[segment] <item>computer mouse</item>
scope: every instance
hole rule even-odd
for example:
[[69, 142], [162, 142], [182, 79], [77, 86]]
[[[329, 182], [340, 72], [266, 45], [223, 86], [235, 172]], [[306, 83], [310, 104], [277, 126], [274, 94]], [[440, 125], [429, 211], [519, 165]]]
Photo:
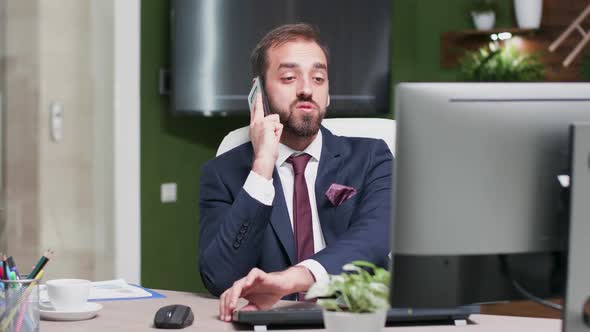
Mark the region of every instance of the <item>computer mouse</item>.
[[156, 313], [154, 319], [154, 325], [156, 328], [171, 329], [180, 329], [189, 326], [193, 323], [194, 316], [190, 307], [184, 305], [177, 304], [161, 307]]

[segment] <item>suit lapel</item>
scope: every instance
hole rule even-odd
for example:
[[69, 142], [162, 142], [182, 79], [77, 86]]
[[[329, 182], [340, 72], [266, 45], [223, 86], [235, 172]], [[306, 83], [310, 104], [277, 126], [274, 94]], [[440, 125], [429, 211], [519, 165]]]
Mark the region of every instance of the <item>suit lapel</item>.
[[323, 135], [322, 149], [315, 187], [316, 200], [319, 218], [323, 234], [326, 244], [330, 243], [335, 239], [335, 235], [329, 224], [334, 218], [334, 209], [325, 194], [331, 184], [336, 183], [341, 165], [340, 150], [333, 134], [322, 126], [322, 137]]
[[[296, 253], [294, 237], [289, 215], [284, 196], [282, 185], [278, 171], [275, 166], [273, 173], [273, 183], [275, 190], [275, 196], [273, 200], [273, 207], [270, 218], [270, 223], [273, 230], [287, 255], [291, 265], [296, 264]], [[248, 170], [251, 169], [253, 152], [252, 144], [249, 144], [244, 154], [243, 159], [246, 163]]]
[[285, 200], [281, 181], [276, 167], [273, 173], [273, 182], [275, 185], [275, 197], [273, 203], [273, 207], [271, 215], [271, 224], [273, 229], [280, 241], [287, 254], [290, 261], [290, 265], [296, 264], [296, 254], [294, 236]]

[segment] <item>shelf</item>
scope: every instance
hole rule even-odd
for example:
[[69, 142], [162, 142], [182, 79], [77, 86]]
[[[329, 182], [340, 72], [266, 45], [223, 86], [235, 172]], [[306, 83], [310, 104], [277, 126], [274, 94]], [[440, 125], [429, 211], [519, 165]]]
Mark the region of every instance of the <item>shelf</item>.
[[490, 36], [491, 34], [495, 34], [505, 32], [509, 32], [515, 35], [529, 35], [534, 33], [538, 31], [538, 29], [523, 29], [511, 27], [507, 27], [503, 28], [496, 28], [489, 30], [476, 30], [474, 29], [458, 31], [446, 32], [444, 34], [467, 37], [470, 36]]
[[475, 50], [487, 45], [491, 40], [490, 35], [505, 32], [509, 32], [518, 39], [512, 38], [513, 43], [521, 52], [536, 54], [540, 56], [541, 61], [545, 66], [546, 72], [545, 77], [547, 81], [582, 81], [580, 65], [580, 60], [575, 61], [570, 67], [564, 68], [562, 65], [563, 60], [574, 46], [577, 41], [575, 38], [569, 38], [555, 53], [548, 50], [549, 45], [558, 37], [565, 27], [561, 24], [553, 24], [551, 25], [542, 25], [540, 29], [496, 28], [492, 30], [466, 30], [445, 32], [440, 35], [440, 68], [453, 69], [457, 67], [459, 59], [464, 55], [466, 51]]
[[487, 44], [491, 41], [490, 35], [508, 32], [515, 36], [525, 36], [528, 38], [535, 35], [540, 30], [534, 29], [504, 28], [496, 28], [491, 30], [467, 30], [446, 32], [441, 35], [440, 54], [440, 64], [442, 68], [454, 68], [458, 63], [459, 58], [468, 50], [476, 50]]

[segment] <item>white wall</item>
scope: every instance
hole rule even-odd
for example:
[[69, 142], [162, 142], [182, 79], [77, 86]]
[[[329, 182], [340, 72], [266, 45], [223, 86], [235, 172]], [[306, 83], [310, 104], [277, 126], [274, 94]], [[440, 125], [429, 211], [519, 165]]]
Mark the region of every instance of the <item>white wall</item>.
[[[38, 1], [39, 46], [37, 55], [39, 68], [39, 106], [37, 111], [40, 121], [38, 141], [39, 151], [38, 170], [39, 174], [40, 240], [42, 251], [49, 247], [56, 251], [56, 257], [46, 271], [46, 279], [74, 276], [94, 279], [96, 271], [103, 268], [95, 262], [95, 224], [111, 223], [113, 220], [95, 219], [96, 202], [107, 198], [95, 196], [93, 190], [93, 168], [102, 166], [96, 162], [105, 156], [94, 157], [95, 129], [93, 115], [97, 111], [92, 103], [93, 87], [90, 66], [90, 44], [92, 40], [89, 25], [90, 18], [89, 1], [61, 0], [59, 2], [45, 1]], [[59, 104], [63, 110], [63, 138], [59, 141], [54, 141], [51, 137], [50, 126], [50, 107], [55, 103]], [[104, 133], [98, 133], [99, 138]]]
[[139, 84], [140, 74], [140, 0], [126, 0], [124, 1], [115, 1], [114, 11], [115, 15], [115, 117], [114, 121], [115, 153], [115, 271], [116, 277], [122, 277], [131, 282], [140, 282], [140, 197], [139, 193], [140, 165], [140, 88]]
[[89, 63], [91, 68], [93, 97], [91, 102], [94, 108], [92, 119], [94, 126], [93, 157], [101, 167], [94, 167], [92, 176], [94, 196], [101, 199], [95, 199], [94, 219], [100, 221], [94, 224], [95, 260], [96, 264], [102, 268], [95, 270], [95, 280], [104, 280], [114, 278], [115, 272], [114, 229], [115, 225], [114, 216], [114, 127], [114, 8], [114, 0], [95, 0], [90, 2], [90, 33], [91, 39]]
[[[95, 279], [124, 278], [131, 282], [140, 282], [140, 269], [139, 106], [139, 76], [140, 0], [73, 0], [47, 1], [2, 1], [1, 7], [6, 19], [2, 24], [2, 76], [5, 111], [5, 129], [4, 156], [6, 184], [4, 201], [0, 202], [1, 221], [0, 230], [0, 249], [18, 258], [20, 265], [31, 266], [49, 246], [57, 252], [46, 272], [47, 278], [67, 276]], [[50, 139], [49, 108], [54, 101], [60, 103], [64, 109], [63, 140], [57, 143]]]

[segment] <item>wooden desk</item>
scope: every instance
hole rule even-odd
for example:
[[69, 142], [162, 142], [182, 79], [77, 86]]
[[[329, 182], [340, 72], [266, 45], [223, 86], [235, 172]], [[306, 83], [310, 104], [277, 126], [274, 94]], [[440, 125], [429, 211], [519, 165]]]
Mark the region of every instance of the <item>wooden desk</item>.
[[[542, 318], [550, 318], [561, 319], [562, 315], [562, 312], [547, 307], [532, 301], [523, 300], [521, 301], [512, 301], [508, 303], [488, 304], [482, 306], [481, 313], [491, 315], [515, 316]], [[550, 301], [564, 305], [562, 299], [549, 299]]]
[[[49, 332], [92, 331], [138, 331], [157, 330], [152, 327], [154, 313], [162, 306], [172, 304], [184, 304], [191, 307], [195, 315], [195, 320], [192, 326], [181, 331], [233, 331], [245, 328], [221, 321], [217, 319], [218, 308], [218, 299], [211, 297], [182, 292], [164, 291], [157, 290], [168, 297], [160, 299], [120, 301], [102, 302], [104, 307], [96, 318], [87, 321], [67, 322], [61, 322], [41, 321], [41, 331]], [[516, 317], [489, 315], [472, 315], [470, 319], [477, 324], [460, 327], [452, 326], [399, 327], [384, 328], [384, 331], [413, 332], [439, 332], [454, 331], [495, 332], [499, 331], [506, 332], [524, 332], [528, 331], [543, 332], [561, 332], [561, 320], [553, 319]], [[302, 330], [310, 332], [322, 330]]]

